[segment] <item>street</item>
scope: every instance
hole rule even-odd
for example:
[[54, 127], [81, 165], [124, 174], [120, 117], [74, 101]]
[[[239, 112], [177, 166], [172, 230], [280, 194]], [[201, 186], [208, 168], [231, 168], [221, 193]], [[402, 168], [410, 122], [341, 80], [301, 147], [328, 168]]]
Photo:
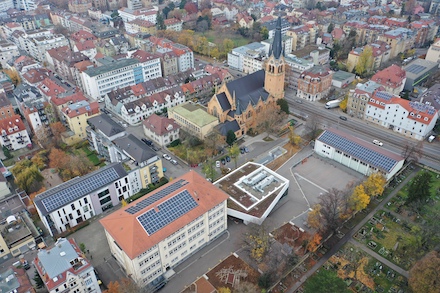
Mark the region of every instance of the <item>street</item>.
[[[309, 102], [304, 100], [300, 103], [295, 102], [296, 96], [291, 92], [286, 92], [286, 98], [292, 111], [299, 112], [303, 112], [308, 114], [308, 119], [313, 119], [313, 116], [317, 116], [325, 128], [334, 127], [341, 129], [350, 134], [361, 138], [367, 141], [371, 141], [377, 139], [384, 142], [384, 148], [401, 155], [403, 149], [408, 143], [417, 144], [418, 141], [399, 134], [389, 129], [384, 128], [380, 126], [354, 117], [350, 117], [339, 109], [325, 109], [322, 103], [316, 102]], [[440, 169], [440, 148], [438, 143], [433, 143], [423, 142], [423, 155], [419, 162], [423, 164], [436, 169]], [[338, 117], [345, 116], [348, 121], [343, 121]]]

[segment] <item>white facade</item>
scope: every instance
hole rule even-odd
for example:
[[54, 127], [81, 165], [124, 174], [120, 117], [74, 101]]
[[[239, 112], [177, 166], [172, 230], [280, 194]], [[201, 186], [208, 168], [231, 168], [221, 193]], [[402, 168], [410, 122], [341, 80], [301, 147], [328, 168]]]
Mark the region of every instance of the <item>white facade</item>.
[[1, 132], [0, 142], [2, 146], [4, 146], [11, 150], [15, 151], [16, 150], [21, 149], [32, 143], [26, 129], [20, 130], [18, 126], [14, 125], [6, 129], [2, 129]]
[[[432, 106], [415, 102], [409, 102], [409, 101], [397, 98], [392, 100], [392, 102], [382, 105], [375, 105], [374, 95], [370, 100], [365, 111], [365, 119], [404, 135], [419, 140], [423, 140], [429, 135], [434, 127], [439, 116], [437, 111]], [[428, 115], [424, 112], [417, 110], [418, 107], [426, 108], [426, 111], [431, 111], [432, 115]], [[416, 105], [413, 107], [410, 105]]]
[[17, 59], [15, 58], [19, 56], [20, 56], [20, 52], [18, 51], [18, 47], [14, 43], [7, 41], [1, 41], [0, 44], [0, 62], [2, 66], [2, 68], [7, 68], [8, 64], [9, 61]]
[[228, 65], [232, 68], [243, 72], [247, 72], [251, 73], [260, 70], [262, 65], [263, 61], [267, 55], [266, 48], [265, 44], [255, 42], [250, 44], [243, 46], [235, 48], [228, 54]]
[[37, 8], [37, 4], [32, 0], [12, 0], [14, 1], [14, 5], [17, 10], [24, 10], [28, 11], [30, 10], [34, 10]]
[[440, 40], [438, 40], [438, 41], [430, 46], [426, 55], [426, 60], [438, 63], [440, 63]]
[[12, 0], [1, 0], [0, 3], [0, 11], [5, 12], [9, 9], [12, 8], [14, 8], [14, 1]]
[[56, 35], [52, 34], [48, 36], [37, 37], [33, 38], [28, 38], [26, 51], [34, 58], [41, 62], [46, 61], [46, 51], [51, 49], [69, 45], [68, 44], [68, 40], [62, 35]]
[[233, 50], [232, 53], [228, 53], [228, 59], [227, 57], [229, 67], [241, 71], [243, 71], [243, 61], [244, 57], [240, 54], [235, 54]]
[[127, 274], [132, 276], [136, 283], [144, 286], [149, 284], [167, 271], [167, 269], [175, 267], [187, 258], [215, 239], [227, 229], [227, 211], [226, 200], [197, 218], [182, 228], [176, 231], [162, 241], [153, 246], [135, 258], [131, 260], [124, 251], [120, 249], [110, 234], [105, 230], [108, 243], [112, 254], [125, 269]]
[[119, 9], [118, 11], [119, 15], [123, 21], [125, 24], [125, 22], [129, 22], [136, 19], [141, 19], [149, 21], [153, 23], [154, 24], [156, 24], [157, 20], [156, 21], [157, 15], [157, 8], [146, 8], [133, 10], [128, 8], [122, 7], [124, 8]]
[[194, 58], [193, 53], [190, 49], [186, 47], [186, 52], [179, 54], [178, 55], [178, 68], [179, 72], [183, 72], [191, 69], [194, 68]]
[[[403, 166], [404, 162], [404, 158], [383, 149], [379, 147], [346, 134], [340, 133], [336, 130], [327, 130], [315, 140], [314, 150], [316, 154], [331, 159], [356, 171], [367, 176], [379, 172], [385, 177], [388, 182]], [[328, 134], [326, 132], [336, 133], [343, 140], [348, 140], [355, 144], [362, 145], [361, 152], [368, 150], [372, 153], [380, 155], [384, 158], [388, 157], [393, 159], [394, 163], [389, 170], [385, 170], [376, 165], [371, 162], [361, 159], [362, 155], [361, 153], [352, 155], [341, 150], [338, 146], [327, 143], [324, 137]], [[333, 140], [334, 142], [338, 140]]]

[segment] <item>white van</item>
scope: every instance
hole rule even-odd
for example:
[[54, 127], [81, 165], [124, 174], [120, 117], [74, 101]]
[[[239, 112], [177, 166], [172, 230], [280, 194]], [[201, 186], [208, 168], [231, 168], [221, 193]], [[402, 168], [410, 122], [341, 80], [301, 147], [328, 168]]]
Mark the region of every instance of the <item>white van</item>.
[[373, 140], [373, 144], [380, 146], [383, 146], [383, 143], [381, 141], [377, 140]]

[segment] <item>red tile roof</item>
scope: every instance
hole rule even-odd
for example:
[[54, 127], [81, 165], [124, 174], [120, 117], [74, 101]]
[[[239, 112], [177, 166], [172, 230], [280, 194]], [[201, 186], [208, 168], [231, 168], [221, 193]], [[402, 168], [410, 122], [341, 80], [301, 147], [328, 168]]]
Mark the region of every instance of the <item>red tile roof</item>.
[[[6, 117], [0, 120], [0, 131], [5, 130], [7, 134], [8, 135], [12, 134], [26, 130], [26, 128], [24, 124], [19, 115], [14, 115], [10, 117]], [[14, 128], [16, 125], [18, 128], [16, 131]], [[8, 132], [10, 128], [12, 128], [12, 132]]]
[[55, 97], [67, 91], [62, 87], [49, 78], [45, 78], [42, 82], [42, 83], [38, 85], [38, 88], [40, 91], [41, 92], [48, 97]]
[[60, 97], [52, 97], [50, 101], [57, 106], [60, 106], [65, 105], [69, 103], [75, 103], [81, 101], [87, 101], [87, 99], [82, 92], [77, 92], [71, 95]]
[[[104, 228], [127, 255], [130, 259], [134, 258], [165, 239], [173, 233], [185, 226], [214, 207], [228, 199], [228, 195], [208, 181], [196, 172], [192, 170], [187, 173], [156, 190], [133, 202], [125, 207], [118, 210], [99, 221], [104, 227]], [[151, 209], [157, 209], [158, 205], [173, 197], [182, 191], [187, 190], [192, 197], [197, 201], [197, 207], [182, 216], [149, 236], [136, 218]], [[181, 179], [189, 183], [170, 193], [163, 198], [146, 207], [134, 214], [130, 214], [126, 210], [141, 201], [155, 194]]]
[[44, 68], [40, 68], [34, 69], [34, 68], [29, 70], [21, 76], [28, 82], [28, 83], [33, 84], [43, 81], [45, 78], [49, 77], [49, 70], [48, 70]]
[[145, 127], [154, 133], [159, 136], [163, 136], [163, 135], [180, 128], [180, 126], [172, 119], [166, 117], [162, 117], [155, 114], [150, 115], [146, 120], [143, 121], [144, 128]]
[[399, 88], [403, 83], [406, 79], [406, 73], [402, 68], [397, 65], [394, 64], [382, 70], [377, 72], [371, 79], [373, 81], [384, 86], [394, 88]]
[[72, 110], [72, 105], [76, 105], [75, 104], [69, 105], [69, 106], [62, 109], [62, 112], [66, 114], [69, 118], [71, 118], [84, 115], [84, 114], [88, 114], [88, 116], [91, 116], [100, 112], [99, 106], [99, 102], [93, 102], [91, 103], [85, 103], [85, 105], [80, 107], [75, 107], [75, 110]]

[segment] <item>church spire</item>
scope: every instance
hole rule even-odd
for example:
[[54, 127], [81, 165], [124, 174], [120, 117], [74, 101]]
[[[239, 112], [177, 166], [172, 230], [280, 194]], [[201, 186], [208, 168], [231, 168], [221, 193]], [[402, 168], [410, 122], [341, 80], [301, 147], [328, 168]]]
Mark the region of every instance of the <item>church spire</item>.
[[281, 25], [281, 16], [279, 16], [277, 20], [276, 28], [275, 30], [275, 34], [272, 45], [272, 53], [275, 58], [275, 59], [279, 59], [282, 53], [282, 44]]

